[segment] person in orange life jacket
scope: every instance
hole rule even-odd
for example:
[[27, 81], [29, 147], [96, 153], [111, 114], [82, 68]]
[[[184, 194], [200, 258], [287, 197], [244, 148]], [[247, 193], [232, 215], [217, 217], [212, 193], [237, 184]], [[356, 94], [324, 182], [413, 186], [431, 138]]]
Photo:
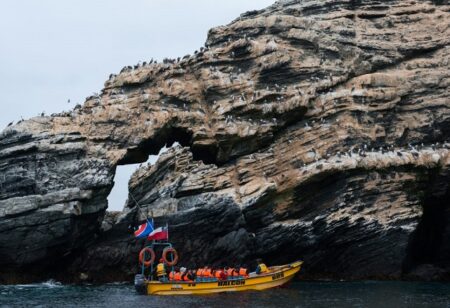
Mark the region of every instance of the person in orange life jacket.
[[258, 265], [255, 272], [257, 273], [255, 274], [261, 274], [266, 273], [268, 272], [268, 268], [267, 267], [262, 261], [262, 259], [257, 259], [257, 263]]
[[215, 272], [215, 278], [217, 278], [219, 280], [225, 280], [227, 279], [227, 275], [225, 270], [223, 269], [217, 269]]
[[228, 279], [229, 274], [228, 273], [230, 270], [231, 269], [227, 266], [226, 265], [223, 269], [223, 274], [225, 277], [225, 279]]
[[196, 275], [198, 278], [202, 278], [203, 276], [204, 268], [198, 268], [196, 272]]
[[224, 270], [227, 276], [231, 277], [232, 275], [233, 277], [233, 268], [231, 267], [225, 267]]
[[215, 269], [214, 272], [214, 276], [215, 278], [220, 279], [222, 271], [221, 269]]
[[187, 279], [185, 280], [186, 275], [187, 273], [187, 269], [185, 267], [181, 267], [180, 270], [180, 280], [183, 281], [187, 281]]
[[169, 280], [173, 281], [175, 278], [175, 271], [171, 271], [169, 274]]
[[242, 265], [239, 269], [239, 276], [241, 276], [245, 278], [248, 277], [247, 268], [247, 267], [245, 264], [243, 267]]
[[178, 267], [175, 269], [174, 280], [177, 281], [181, 281], [181, 273], [179, 268]]
[[212, 270], [210, 266], [208, 264], [207, 267], [206, 265], [203, 273], [203, 277], [208, 278], [213, 278], [214, 276], [212, 274]]
[[238, 277], [239, 275], [239, 266], [235, 266], [233, 269], [233, 277]]

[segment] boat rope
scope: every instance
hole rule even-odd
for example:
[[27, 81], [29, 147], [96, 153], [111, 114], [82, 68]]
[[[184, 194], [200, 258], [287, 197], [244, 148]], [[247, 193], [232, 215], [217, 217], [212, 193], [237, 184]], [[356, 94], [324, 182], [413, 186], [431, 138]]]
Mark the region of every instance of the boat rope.
[[129, 193], [129, 194], [133, 200], [136, 204], [139, 210], [143, 209], [142, 208], [139, 204], [137, 200], [136, 200], [130, 190]]

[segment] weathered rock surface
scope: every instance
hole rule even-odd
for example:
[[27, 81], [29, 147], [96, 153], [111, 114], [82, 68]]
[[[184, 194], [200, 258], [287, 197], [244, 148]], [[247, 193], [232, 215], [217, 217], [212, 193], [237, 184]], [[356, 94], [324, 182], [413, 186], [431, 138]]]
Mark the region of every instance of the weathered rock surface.
[[[305, 259], [304, 278], [372, 278], [450, 279], [450, 206], [449, 202], [450, 68], [450, 6], [437, 1], [331, 1], [281, 1], [263, 10], [247, 12], [228, 25], [209, 30], [206, 48], [182, 59], [129, 67], [110, 77], [100, 95], [87, 98], [85, 103], [69, 113], [34, 118], [4, 129], [0, 136], [0, 281], [22, 281], [50, 276], [62, 279], [99, 281], [125, 279], [137, 269], [136, 256], [143, 243], [132, 238], [128, 229], [149, 215], [155, 217], [157, 223], [169, 222], [171, 238], [185, 261], [193, 263], [250, 263], [257, 257], [264, 257], [269, 264], [288, 262], [297, 259]], [[176, 141], [182, 145], [161, 156], [156, 165], [141, 167], [130, 180], [130, 191], [141, 207], [130, 198], [123, 212], [105, 215], [116, 165], [143, 162], [162, 147]]]

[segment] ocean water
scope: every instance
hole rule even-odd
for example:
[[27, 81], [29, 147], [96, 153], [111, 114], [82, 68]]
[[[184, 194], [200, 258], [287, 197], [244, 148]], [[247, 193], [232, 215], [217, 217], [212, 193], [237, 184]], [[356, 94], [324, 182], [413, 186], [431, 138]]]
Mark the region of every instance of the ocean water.
[[70, 285], [62, 285], [53, 281], [37, 284], [0, 286], [0, 307], [150, 307], [280, 307], [284, 308], [293, 307], [380, 307], [384, 308], [393, 307], [450, 307], [450, 283], [402, 282], [382, 282], [376, 281], [354, 282], [295, 282], [284, 288], [255, 292], [228, 293], [203, 296], [146, 296], [136, 294], [133, 285], [116, 283], [97, 286], [89, 285], [80, 286]]

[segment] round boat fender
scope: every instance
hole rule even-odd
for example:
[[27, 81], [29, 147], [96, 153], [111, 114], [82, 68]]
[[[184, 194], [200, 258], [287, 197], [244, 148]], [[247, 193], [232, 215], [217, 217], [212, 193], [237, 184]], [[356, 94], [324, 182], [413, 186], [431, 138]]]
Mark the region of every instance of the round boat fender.
[[[169, 247], [170, 248], [165, 248], [163, 251], [162, 257], [164, 261], [168, 266], [172, 266], [176, 264], [177, 264], [178, 260], [178, 255], [177, 251], [173, 248]], [[172, 261], [168, 260], [168, 254], [170, 253], [174, 254], [173, 255]]]
[[[155, 253], [153, 249], [148, 247], [146, 247], [142, 249], [139, 254], [139, 262], [145, 266], [146, 267], [148, 267], [154, 262], [155, 258]], [[145, 256], [147, 255], [150, 254], [150, 258], [149, 260], [145, 260]]]

